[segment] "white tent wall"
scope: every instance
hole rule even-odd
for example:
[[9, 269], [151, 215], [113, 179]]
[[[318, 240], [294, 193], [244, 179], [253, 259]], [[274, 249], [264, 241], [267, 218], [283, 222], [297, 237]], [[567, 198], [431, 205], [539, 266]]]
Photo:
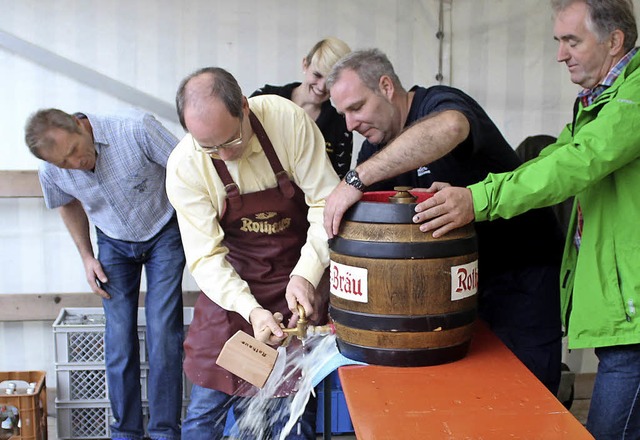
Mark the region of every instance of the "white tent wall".
[[[280, 84], [301, 78], [301, 59], [313, 44], [323, 36], [334, 35], [347, 41], [352, 48], [379, 47], [388, 54], [405, 86], [434, 84], [437, 72], [443, 73], [443, 82], [465, 90], [482, 104], [514, 147], [529, 134], [557, 134], [568, 119], [577, 88], [570, 83], [566, 69], [555, 61], [551, 14], [547, 1], [533, 0], [191, 0], [62, 0], [53, 2], [0, 0], [0, 102], [4, 103], [0, 111], [0, 170], [35, 170], [39, 162], [27, 152], [23, 139], [23, 125], [29, 114], [41, 107], [57, 107], [67, 111], [108, 112], [134, 105], [152, 112], [179, 138], [183, 133], [174, 113], [173, 97], [180, 79], [200, 66], [217, 65], [232, 71], [247, 94], [265, 83]], [[80, 259], [57, 213], [46, 210], [41, 199], [0, 199], [0, 308], [6, 303], [1, 294], [27, 294], [88, 291]], [[51, 322], [0, 322], [0, 370], [25, 369], [45, 369], [53, 378], [53, 354], [50, 346]], [[581, 351], [571, 367], [579, 371], [594, 371], [595, 363], [591, 354], [581, 358]], [[444, 32], [442, 53], [436, 33], [441, 22]], [[184, 288], [196, 290], [195, 282], [187, 275]]]
[[557, 45], [553, 38], [553, 26], [552, 13], [547, 1], [536, 0], [524, 1], [502, 0], [453, 0], [452, 21], [452, 49], [451, 84], [464, 90], [480, 102], [514, 148], [527, 136], [538, 134], [558, 135], [565, 123], [570, 122], [572, 105], [579, 87], [570, 82], [566, 67], [556, 61]]

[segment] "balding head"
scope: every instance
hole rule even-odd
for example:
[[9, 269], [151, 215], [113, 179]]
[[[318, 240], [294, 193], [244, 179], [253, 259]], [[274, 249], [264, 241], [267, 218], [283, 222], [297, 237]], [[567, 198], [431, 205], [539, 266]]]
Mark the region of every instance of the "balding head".
[[198, 70], [188, 76], [181, 82], [176, 95], [176, 106], [179, 119], [182, 126], [185, 130], [188, 130], [185, 120], [185, 108], [190, 106], [190, 110], [197, 114], [201, 114], [210, 102], [212, 98], [216, 98], [222, 102], [231, 116], [238, 118], [242, 116], [243, 97], [241, 89], [233, 75], [221, 68], [213, 67], [207, 67]]

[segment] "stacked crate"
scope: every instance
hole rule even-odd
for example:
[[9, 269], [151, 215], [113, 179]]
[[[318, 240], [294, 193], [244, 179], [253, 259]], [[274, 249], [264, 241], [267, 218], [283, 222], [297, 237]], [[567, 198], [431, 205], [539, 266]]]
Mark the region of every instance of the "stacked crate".
[[[55, 364], [57, 387], [56, 407], [58, 434], [58, 439], [101, 439], [110, 437], [110, 427], [112, 416], [108, 398], [108, 386], [106, 378], [104, 355], [104, 343], [105, 321], [103, 308], [67, 308], [62, 310], [53, 325], [55, 350]], [[138, 309], [138, 336], [140, 348], [141, 378], [144, 427], [147, 423], [149, 413], [147, 396], [149, 367], [146, 346], [146, 322], [143, 308]], [[183, 374], [183, 410], [188, 404], [191, 386]], [[193, 308], [184, 308], [185, 332], [193, 317]]]

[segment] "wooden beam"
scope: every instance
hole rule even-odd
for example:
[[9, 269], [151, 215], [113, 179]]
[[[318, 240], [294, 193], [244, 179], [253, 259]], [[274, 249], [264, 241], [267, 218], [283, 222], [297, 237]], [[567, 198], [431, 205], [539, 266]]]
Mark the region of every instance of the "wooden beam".
[[0, 170], [0, 198], [17, 197], [43, 197], [38, 177], [38, 172], [35, 170]]
[[[47, 293], [45, 294], [0, 294], [0, 321], [40, 321], [55, 320], [62, 308], [98, 307], [102, 307], [102, 299], [93, 293]], [[185, 291], [183, 294], [183, 303], [184, 307], [193, 307], [200, 292], [198, 291]], [[141, 291], [139, 302], [139, 306], [143, 307], [144, 303], [145, 293]]]

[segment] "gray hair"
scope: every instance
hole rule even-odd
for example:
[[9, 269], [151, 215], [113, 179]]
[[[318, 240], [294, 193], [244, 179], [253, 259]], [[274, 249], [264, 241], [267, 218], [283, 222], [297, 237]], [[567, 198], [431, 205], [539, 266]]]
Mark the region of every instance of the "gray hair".
[[49, 131], [54, 128], [60, 129], [70, 133], [82, 133], [74, 116], [58, 109], [52, 108], [39, 110], [31, 115], [27, 120], [25, 127], [25, 142], [32, 154], [38, 158], [44, 160], [42, 153], [43, 150], [47, 150], [53, 146], [54, 142], [53, 138], [49, 135]]
[[[176, 107], [180, 123], [184, 129], [188, 131], [184, 117], [184, 111], [186, 106], [192, 102], [197, 103], [204, 97], [215, 97], [221, 100], [230, 114], [234, 117], [241, 118], [242, 114], [243, 96], [241, 89], [234, 76], [224, 69], [217, 67], [205, 67], [194, 72], [183, 79], [180, 84], [176, 96]], [[210, 89], [208, 94], [203, 96], [198, 96], [196, 90], [190, 90], [188, 85], [191, 80], [202, 75], [206, 75], [210, 76]]]
[[327, 88], [331, 88], [339, 79], [343, 70], [353, 70], [359, 77], [367, 88], [377, 93], [379, 90], [379, 81], [382, 76], [388, 76], [392, 81], [395, 88], [402, 89], [402, 85], [391, 63], [385, 54], [377, 48], [354, 51], [340, 59], [333, 67], [326, 80]]
[[587, 25], [592, 32], [597, 36], [599, 42], [603, 42], [614, 30], [621, 30], [624, 36], [624, 48], [625, 53], [634, 48], [638, 36], [638, 32], [634, 12], [633, 4], [631, 0], [551, 0], [551, 5], [555, 15], [575, 3], [585, 3], [589, 12], [587, 21]]

